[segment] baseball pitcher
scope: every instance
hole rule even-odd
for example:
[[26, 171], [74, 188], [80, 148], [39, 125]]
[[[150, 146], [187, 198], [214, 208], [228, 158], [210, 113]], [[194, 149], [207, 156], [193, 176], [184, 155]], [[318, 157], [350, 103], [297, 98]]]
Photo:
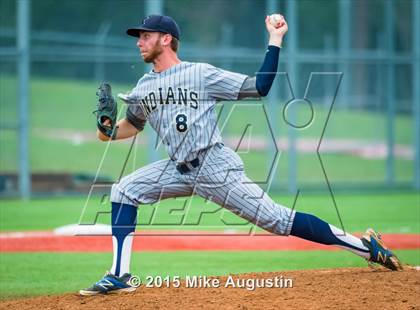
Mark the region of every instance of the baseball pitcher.
[[241, 158], [233, 151], [224, 145], [217, 124], [217, 115], [215, 109], [217, 102], [267, 96], [276, 75], [282, 40], [288, 29], [287, 23], [282, 15], [266, 16], [265, 24], [270, 38], [261, 67], [254, 77], [224, 70], [205, 63], [194, 63], [180, 60], [177, 55], [180, 30], [175, 20], [168, 16], [152, 15], [144, 19], [141, 25], [127, 30], [127, 34], [137, 38], [137, 47], [144, 62], [153, 64], [153, 69], [142, 77], [130, 92], [119, 97], [128, 104], [125, 117], [117, 121], [116, 103], [109, 84], [101, 84], [98, 93], [99, 99], [97, 115], [98, 138], [103, 141], [126, 139], [140, 133], [147, 123], [155, 130], [166, 148], [169, 158], [152, 163], [126, 176], [112, 186], [111, 195], [112, 211], [111, 215], [113, 250], [113, 261], [111, 269], [103, 278], [89, 288], [80, 290], [80, 294], [87, 295], [115, 292], [131, 292], [135, 290], [129, 270], [132, 241], [136, 225], [137, 209], [139, 205], [156, 203], [159, 199], [196, 195], [209, 199], [269, 232], [286, 236], [291, 235], [318, 243], [337, 246], [350, 251], [372, 262], [380, 264], [392, 270], [398, 270], [402, 268], [398, 259], [384, 244], [379, 234], [370, 229], [360, 239], [337, 228], [312, 215], [294, 211], [273, 201], [263, 190], [246, 176]]

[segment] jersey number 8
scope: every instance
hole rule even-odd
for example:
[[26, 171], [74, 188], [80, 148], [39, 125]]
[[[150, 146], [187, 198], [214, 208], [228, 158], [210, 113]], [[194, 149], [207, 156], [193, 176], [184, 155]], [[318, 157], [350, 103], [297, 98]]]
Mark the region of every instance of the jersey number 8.
[[188, 128], [187, 123], [187, 116], [184, 114], [178, 114], [176, 117], [176, 127], [179, 132], [185, 132], [187, 129]]

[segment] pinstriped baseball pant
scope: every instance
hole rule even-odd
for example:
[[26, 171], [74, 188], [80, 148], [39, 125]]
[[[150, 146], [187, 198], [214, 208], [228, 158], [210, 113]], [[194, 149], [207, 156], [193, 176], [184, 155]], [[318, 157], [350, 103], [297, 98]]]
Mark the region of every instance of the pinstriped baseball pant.
[[235, 152], [221, 144], [216, 145], [199, 154], [200, 166], [185, 174], [178, 173], [175, 162], [168, 159], [155, 162], [139, 169], [121, 179], [119, 183], [114, 184], [111, 191], [111, 202], [135, 205], [151, 204], [163, 199], [178, 197], [189, 196], [196, 194], [214, 202], [267, 231], [280, 235], [289, 235], [291, 230], [295, 212], [290, 209], [276, 203], [256, 184], [251, 181], [245, 174], [242, 160]]

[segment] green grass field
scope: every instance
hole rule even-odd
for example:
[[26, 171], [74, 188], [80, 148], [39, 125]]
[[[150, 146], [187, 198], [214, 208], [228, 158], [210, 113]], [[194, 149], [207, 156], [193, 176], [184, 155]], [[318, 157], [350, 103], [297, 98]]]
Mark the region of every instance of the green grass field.
[[[244, 252], [142, 252], [133, 254], [132, 263], [132, 271], [143, 279], [150, 275], [177, 275], [182, 278], [188, 275], [222, 275], [239, 273], [283, 270], [367, 266], [363, 260], [345, 251], [330, 252], [316, 251], [248, 251]], [[111, 253], [0, 253], [0, 298], [73, 292], [96, 281], [105, 270], [109, 269], [112, 259]], [[339, 195], [335, 197], [346, 230], [352, 232], [362, 232], [369, 226], [385, 233], [420, 233], [419, 193], [389, 193], [387, 194]], [[139, 212], [139, 231], [149, 229], [192, 229], [212, 230], [235, 229], [240, 231], [251, 227], [232, 214], [221, 214], [216, 205], [205, 203], [201, 198], [194, 198], [189, 212], [182, 211], [184, 201], [177, 199], [166, 200], [157, 206], [142, 206]], [[37, 199], [27, 202], [16, 200], [0, 200], [0, 231], [50, 230], [63, 225], [79, 222], [86, 198], [62, 198], [60, 199]], [[329, 196], [325, 195], [303, 194], [297, 205], [297, 210], [312, 213], [334, 224], [340, 225]], [[95, 213], [109, 211], [109, 204], [99, 205], [99, 197], [94, 197], [83, 219], [86, 223], [93, 220]], [[398, 250], [398, 254], [405, 263], [420, 265], [420, 249], [415, 250]], [[194, 223], [202, 211], [209, 212], [202, 217], [201, 225], [174, 225], [183, 214], [187, 213], [185, 223]], [[274, 196], [275, 200], [289, 206], [293, 204], [293, 196]], [[156, 215], [155, 220], [161, 225], [145, 225], [154, 210]], [[109, 215], [105, 214], [98, 221], [105, 223], [109, 223]], [[233, 225], [222, 225], [221, 216]], [[181, 209], [171, 213], [170, 209]]]

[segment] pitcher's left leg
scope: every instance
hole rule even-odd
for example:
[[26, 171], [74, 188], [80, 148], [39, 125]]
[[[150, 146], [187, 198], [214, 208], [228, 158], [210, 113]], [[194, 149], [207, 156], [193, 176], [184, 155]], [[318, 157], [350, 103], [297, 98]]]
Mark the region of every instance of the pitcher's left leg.
[[398, 270], [402, 268], [397, 257], [389, 250], [384, 245], [381, 239], [376, 234], [370, 233], [364, 236], [360, 239], [312, 215], [300, 212], [296, 212], [286, 207], [276, 203], [256, 184], [251, 181], [242, 171], [230, 171], [225, 183], [221, 186], [197, 186], [196, 191], [198, 195], [208, 198], [241, 217], [272, 233], [279, 235], [292, 235], [307, 240], [327, 245], [332, 245], [340, 247], [350, 251], [364, 258], [382, 265], [393, 270]]

